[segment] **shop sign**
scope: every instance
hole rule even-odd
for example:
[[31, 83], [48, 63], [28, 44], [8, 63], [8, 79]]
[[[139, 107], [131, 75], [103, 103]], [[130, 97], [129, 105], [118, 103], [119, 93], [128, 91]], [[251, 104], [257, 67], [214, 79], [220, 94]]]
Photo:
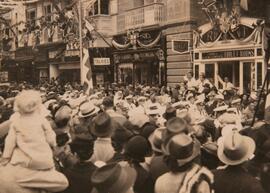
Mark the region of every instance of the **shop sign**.
[[189, 52], [190, 42], [189, 40], [172, 40], [172, 49], [174, 52], [181, 53], [181, 54]]
[[202, 53], [202, 59], [212, 59], [229, 58], [236, 58], [249, 57], [253, 57], [255, 56], [254, 49], [249, 49], [247, 50], [236, 50], [226, 51], [212, 52]]
[[93, 59], [94, 61], [94, 65], [98, 66], [105, 65], [110, 65], [110, 58], [95, 58]]

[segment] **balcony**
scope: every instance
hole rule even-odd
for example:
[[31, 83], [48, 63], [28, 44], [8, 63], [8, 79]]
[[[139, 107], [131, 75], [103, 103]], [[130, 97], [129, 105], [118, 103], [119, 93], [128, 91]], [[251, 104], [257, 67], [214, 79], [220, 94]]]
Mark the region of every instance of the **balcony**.
[[160, 25], [164, 20], [165, 15], [164, 8], [164, 4], [160, 3], [152, 3], [154, 4], [145, 5], [145, 6], [128, 10], [123, 13], [119, 14], [117, 17], [117, 23], [118, 33], [123, 31], [126, 30], [131, 29], [144, 27], [156, 25]]

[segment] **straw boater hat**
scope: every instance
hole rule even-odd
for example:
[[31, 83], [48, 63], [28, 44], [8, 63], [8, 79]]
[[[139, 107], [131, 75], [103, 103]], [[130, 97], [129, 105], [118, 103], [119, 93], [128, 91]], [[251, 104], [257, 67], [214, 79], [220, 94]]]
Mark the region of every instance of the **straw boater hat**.
[[163, 153], [166, 155], [172, 156], [177, 159], [178, 166], [183, 166], [196, 158], [200, 155], [200, 142], [195, 139], [193, 139], [189, 136], [185, 134], [178, 134], [174, 136], [166, 143], [168, 144], [163, 145]]
[[82, 118], [89, 117], [96, 114], [101, 110], [92, 103], [90, 102], [86, 102], [82, 104], [79, 109], [79, 113], [78, 116]]
[[219, 138], [218, 143], [218, 157], [224, 164], [229, 165], [238, 165], [243, 163], [248, 160], [252, 157], [255, 150], [255, 143], [253, 139], [249, 137], [240, 135], [238, 132], [234, 131], [229, 134], [228, 134], [223, 137]]
[[115, 163], [109, 164], [95, 170], [91, 178], [91, 181], [93, 185], [98, 191], [99, 192], [104, 192], [121, 193], [125, 193], [134, 186], [137, 176], [136, 170], [127, 164], [122, 162], [118, 163]]

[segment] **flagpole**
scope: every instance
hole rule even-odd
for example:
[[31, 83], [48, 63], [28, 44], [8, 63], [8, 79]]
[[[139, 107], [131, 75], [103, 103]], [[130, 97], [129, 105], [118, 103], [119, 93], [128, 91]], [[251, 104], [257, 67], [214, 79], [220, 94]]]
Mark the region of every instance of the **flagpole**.
[[80, 51], [80, 77], [81, 85], [83, 85], [84, 79], [83, 75], [84, 75], [83, 69], [84, 71], [83, 65], [83, 61], [82, 63], [83, 57], [83, 49], [82, 34], [82, 4], [81, 0], [78, 0], [79, 4], [79, 35]]

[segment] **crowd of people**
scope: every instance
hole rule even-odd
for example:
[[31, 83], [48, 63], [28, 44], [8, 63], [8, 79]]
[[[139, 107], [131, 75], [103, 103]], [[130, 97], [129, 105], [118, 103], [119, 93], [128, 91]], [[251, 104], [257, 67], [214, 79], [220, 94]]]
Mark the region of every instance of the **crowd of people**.
[[71, 193], [226, 193], [257, 193], [270, 192], [269, 182], [270, 178], [270, 118], [269, 109], [265, 109], [266, 93], [262, 93], [262, 100], [258, 100], [260, 91], [240, 95], [227, 78], [221, 79], [223, 89], [219, 90], [201, 73], [198, 81], [193, 78], [192, 73], [188, 73], [183, 81], [174, 87], [138, 85], [124, 85], [112, 84], [96, 88], [87, 94], [82, 86], [69, 84], [61, 85], [56, 80], [36, 86], [26, 83], [9, 85], [0, 92], [0, 193], [29, 193], [48, 192]]

